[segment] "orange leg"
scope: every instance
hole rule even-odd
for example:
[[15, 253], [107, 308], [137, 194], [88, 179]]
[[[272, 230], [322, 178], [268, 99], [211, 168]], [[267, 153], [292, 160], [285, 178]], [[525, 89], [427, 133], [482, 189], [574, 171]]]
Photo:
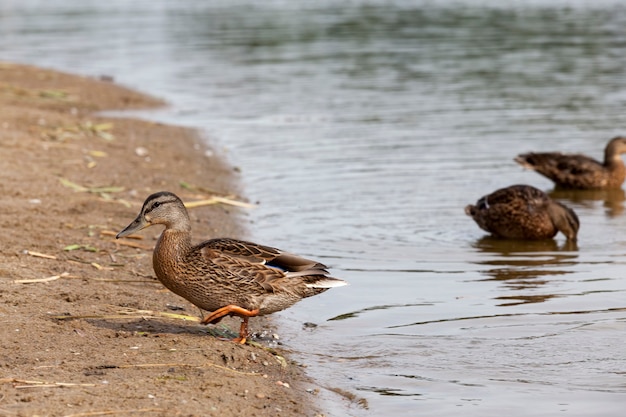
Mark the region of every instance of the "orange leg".
[[247, 339], [248, 333], [248, 323], [249, 317], [242, 317], [242, 320], [240, 328], [240, 334], [238, 338], [235, 338], [231, 340], [234, 342], [240, 344], [245, 344]]
[[238, 338], [232, 340], [237, 343], [245, 344], [248, 334], [248, 321], [249, 317], [253, 317], [259, 315], [259, 309], [250, 310], [234, 305], [228, 305], [213, 312], [205, 317], [201, 322], [202, 324], [217, 323], [226, 315], [235, 315], [242, 318], [242, 322], [240, 328], [240, 333]]

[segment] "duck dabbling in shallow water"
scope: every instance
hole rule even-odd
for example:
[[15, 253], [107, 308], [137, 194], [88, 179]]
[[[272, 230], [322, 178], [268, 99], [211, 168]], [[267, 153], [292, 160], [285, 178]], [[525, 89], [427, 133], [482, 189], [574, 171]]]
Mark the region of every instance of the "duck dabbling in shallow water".
[[626, 152], [626, 137], [615, 137], [608, 142], [605, 149], [604, 162], [602, 163], [584, 155], [578, 154], [563, 154], [558, 152], [544, 153], [528, 153], [517, 156], [514, 160], [526, 168], [534, 170], [553, 181], [557, 187], [563, 188], [582, 189], [620, 188], [626, 177], [626, 169], [620, 155]]
[[559, 230], [570, 240], [575, 241], [580, 226], [578, 217], [573, 210], [560, 203], [553, 200], [542, 191], [531, 186], [525, 185], [513, 185], [496, 191], [479, 199], [476, 204], [466, 206], [465, 213], [473, 218], [480, 228], [498, 237], [513, 239], [519, 239], [536, 240], [553, 238]]
[[215, 323], [228, 314], [242, 317], [239, 337], [233, 340], [244, 344], [248, 336], [248, 317], [270, 314], [287, 308], [304, 298], [319, 294], [330, 288], [346, 285], [345, 281], [330, 276], [325, 265], [270, 247], [244, 241], [226, 238], [210, 239], [194, 246], [191, 242], [191, 224], [185, 205], [175, 194], [168, 192], [159, 192], [148, 196], [135, 220], [115, 236], [121, 238], [153, 225], [166, 226], [157, 242], [153, 255], [153, 267], [157, 277], [168, 289], [202, 309], [211, 312], [202, 320], [202, 324]]

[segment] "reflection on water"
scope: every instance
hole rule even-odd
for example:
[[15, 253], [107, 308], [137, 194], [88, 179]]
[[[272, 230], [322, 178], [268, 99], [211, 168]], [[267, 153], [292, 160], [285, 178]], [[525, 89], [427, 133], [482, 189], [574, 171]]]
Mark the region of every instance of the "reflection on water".
[[483, 253], [496, 255], [495, 257], [477, 261], [477, 265], [485, 266], [489, 269], [480, 270], [481, 275], [488, 277], [480, 279], [486, 281], [497, 281], [504, 290], [510, 291], [514, 294], [494, 296], [494, 300], [498, 300], [501, 307], [530, 303], [540, 303], [562, 296], [545, 292], [551, 288], [552, 281], [566, 279], [565, 275], [572, 273], [578, 262], [577, 246], [576, 242], [566, 240], [560, 247], [554, 239], [549, 239], [537, 241], [520, 241], [495, 238], [488, 236], [480, 239], [473, 245]]
[[486, 253], [494, 253], [504, 255], [520, 252], [522, 253], [566, 251], [569, 252], [578, 250], [578, 246], [576, 241], [565, 240], [560, 245], [555, 239], [535, 240], [524, 240], [502, 239], [490, 236], [484, 236], [476, 241], [472, 246]]
[[560, 296], [552, 294], [532, 295], [521, 295], [508, 296], [503, 296], [497, 297], [494, 299], [504, 301], [497, 306], [514, 306], [519, 304], [532, 303], [539, 303], [548, 301], [553, 298]]
[[568, 190], [556, 188], [548, 193], [551, 198], [565, 200], [585, 206], [590, 207], [597, 201], [601, 201], [607, 215], [611, 217], [622, 215], [624, 211], [624, 202], [626, 199], [626, 192], [621, 188], [617, 189], [599, 190]]
[[327, 319], [328, 321], [341, 320], [351, 319], [356, 317], [363, 313], [379, 310], [386, 310], [398, 308], [415, 307], [421, 307], [431, 305], [433, 305], [429, 303], [417, 303], [413, 304], [407, 304], [387, 305], [373, 306], [364, 308], [360, 310], [346, 313]]
[[624, 335], [626, 228], [623, 191], [556, 193], [551, 197], [567, 201], [582, 221], [577, 246], [557, 240], [522, 242], [487, 239], [463, 213], [464, 204], [505, 185], [527, 183], [546, 190], [553, 184], [511, 161], [519, 152], [576, 149], [592, 155], [624, 126], [626, 34], [626, 15], [620, 0], [568, 0], [503, 2], [494, 0], [324, 0], [308, 3], [274, 0], [184, 1], [21, 0], [0, 3], [0, 47], [3, 57], [94, 75], [110, 74], [123, 83], [172, 100], [174, 108], [150, 116], [167, 121], [198, 126], [242, 169], [245, 194], [261, 205], [250, 215], [252, 239], [320, 259], [352, 285], [303, 302], [279, 315], [283, 343], [330, 392], [347, 392], [358, 398], [346, 408], [336, 396], [328, 406], [331, 415], [581, 415], [621, 416], [626, 392]]

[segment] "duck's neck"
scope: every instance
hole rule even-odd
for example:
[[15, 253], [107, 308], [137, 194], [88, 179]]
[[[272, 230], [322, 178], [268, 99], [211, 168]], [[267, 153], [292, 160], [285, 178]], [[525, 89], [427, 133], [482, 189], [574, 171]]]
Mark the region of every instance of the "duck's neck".
[[605, 149], [604, 165], [608, 168], [612, 170], [619, 169], [624, 169], [624, 163], [621, 156], [621, 153], [617, 152], [616, 147], [611, 144]]
[[167, 281], [175, 277], [177, 266], [191, 249], [191, 232], [172, 229], [165, 229], [159, 238], [153, 254], [153, 267], [158, 278], [168, 287]]
[[572, 210], [557, 202], [553, 202], [548, 205], [548, 212], [556, 228], [566, 236], [568, 240], [576, 240], [577, 233], [580, 225], [578, 218]]

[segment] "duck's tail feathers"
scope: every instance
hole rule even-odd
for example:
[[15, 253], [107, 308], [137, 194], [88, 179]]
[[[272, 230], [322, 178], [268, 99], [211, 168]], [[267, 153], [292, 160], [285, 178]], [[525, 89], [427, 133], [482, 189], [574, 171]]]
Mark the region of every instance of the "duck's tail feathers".
[[535, 156], [531, 153], [527, 154], [521, 154], [514, 158], [514, 161], [521, 165], [523, 167], [527, 169], [536, 169], [536, 164], [532, 157]]
[[343, 286], [348, 285], [348, 282], [337, 278], [329, 277], [321, 277], [313, 282], [306, 283], [306, 287], [311, 288], [316, 288], [323, 289], [339, 287]]

